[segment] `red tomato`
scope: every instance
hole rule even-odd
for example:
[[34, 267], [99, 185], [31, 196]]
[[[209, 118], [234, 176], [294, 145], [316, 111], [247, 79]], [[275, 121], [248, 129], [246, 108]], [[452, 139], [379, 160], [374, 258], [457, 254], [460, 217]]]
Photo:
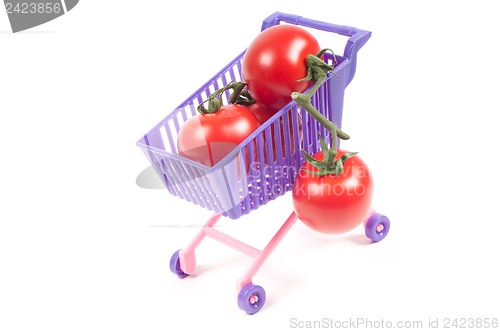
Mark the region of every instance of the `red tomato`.
[[[339, 175], [330, 175], [318, 176], [310, 174], [305, 171], [318, 172], [316, 168], [307, 162], [301, 167], [292, 192], [293, 203], [295, 212], [300, 220], [309, 227], [319, 232], [329, 234], [339, 234], [352, 230], [361, 224], [370, 211], [374, 187], [372, 178], [367, 165], [356, 155], [351, 157], [344, 162], [344, 171]], [[312, 156], [318, 160], [323, 160], [323, 151]], [[339, 149], [337, 157], [341, 157], [346, 152]]]
[[307, 76], [307, 70], [306, 59], [309, 54], [319, 54], [320, 47], [315, 37], [306, 30], [298, 26], [290, 25], [277, 25], [262, 31], [252, 42], [247, 49], [242, 60], [242, 78], [247, 84], [247, 89], [252, 97], [272, 111], [278, 111], [292, 100], [290, 96], [292, 92], [302, 92], [310, 86], [310, 81], [296, 82]]
[[275, 112], [269, 111], [266, 107], [261, 104], [257, 103], [250, 104], [252, 105], [247, 106], [251, 113], [253, 113], [258, 120], [259, 120], [260, 124], [264, 123], [275, 114]]
[[208, 166], [213, 166], [222, 159], [254, 131], [261, 125], [256, 117], [244, 106], [232, 104], [223, 107], [217, 112], [209, 114], [200, 114], [190, 118], [184, 123], [179, 132], [177, 141], [178, 151], [180, 155]]

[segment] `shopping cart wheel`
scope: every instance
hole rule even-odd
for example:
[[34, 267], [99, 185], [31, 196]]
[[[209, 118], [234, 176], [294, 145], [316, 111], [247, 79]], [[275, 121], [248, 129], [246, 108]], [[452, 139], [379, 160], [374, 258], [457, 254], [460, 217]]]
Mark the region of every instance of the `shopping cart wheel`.
[[376, 242], [380, 241], [386, 237], [389, 231], [390, 227], [390, 221], [388, 217], [375, 212], [373, 215], [369, 217], [366, 223], [365, 229], [365, 233], [367, 237]]
[[180, 260], [179, 255], [180, 249], [173, 254], [170, 260], [170, 270], [180, 278], [184, 278], [188, 276], [190, 274], [187, 274], [183, 271], [182, 270], [180, 266]]
[[250, 283], [244, 286], [240, 291], [238, 295], [238, 304], [239, 308], [249, 314], [254, 314], [258, 312], [263, 306], [265, 302], [266, 298], [266, 294], [263, 288], [260, 286], [255, 285]]

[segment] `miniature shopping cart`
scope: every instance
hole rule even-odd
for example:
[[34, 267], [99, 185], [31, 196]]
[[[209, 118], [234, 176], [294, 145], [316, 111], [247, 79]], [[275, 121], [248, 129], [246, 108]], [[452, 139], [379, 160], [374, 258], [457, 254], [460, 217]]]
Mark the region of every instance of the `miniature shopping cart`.
[[[173, 253], [170, 263], [170, 270], [182, 279], [195, 271], [195, 249], [205, 237], [213, 238], [254, 258], [253, 262], [244, 275], [237, 281], [238, 306], [250, 315], [258, 312], [265, 303], [266, 295], [263, 288], [252, 283], [252, 278], [298, 218], [293, 212], [262, 251], [225, 234], [213, 228], [221, 216], [237, 219], [285, 194], [292, 189], [298, 171], [305, 160], [301, 148], [312, 155], [322, 149], [317, 133], [329, 138], [330, 133], [307, 112], [292, 101], [268, 120], [212, 168], [179, 156], [177, 149], [177, 136], [182, 124], [189, 118], [197, 114], [196, 107], [208, 98], [210, 94], [232, 82], [241, 81], [241, 62], [244, 51], [169, 114], [137, 142], [170, 193], [213, 212], [212, 216], [186, 247]], [[312, 104], [329, 120], [341, 127], [344, 93], [344, 89], [352, 80], [356, 69], [357, 53], [370, 37], [371, 32], [355, 28], [327, 23], [287, 14], [276, 12], [263, 21], [262, 30], [278, 24], [293, 24], [334, 33], [349, 37], [342, 56], [336, 56], [334, 69], [312, 98]], [[385, 216], [371, 211], [364, 221], [366, 236], [378, 242], [386, 236], [390, 226], [389, 219]], [[325, 53], [325, 61], [332, 65], [335, 57]]]

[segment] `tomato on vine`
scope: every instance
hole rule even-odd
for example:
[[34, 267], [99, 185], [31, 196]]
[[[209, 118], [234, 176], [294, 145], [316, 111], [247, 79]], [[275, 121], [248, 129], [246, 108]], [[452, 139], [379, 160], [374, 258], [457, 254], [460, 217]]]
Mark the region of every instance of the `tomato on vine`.
[[214, 92], [207, 101], [209, 105], [207, 109], [201, 104], [198, 108], [199, 114], [188, 119], [182, 126], [179, 131], [177, 141], [178, 153], [182, 156], [210, 167], [214, 166], [260, 126], [260, 122], [250, 110], [246, 106], [235, 104], [230, 104], [223, 106], [220, 97], [221, 94], [228, 89], [234, 88], [239, 89], [238, 94], [244, 85], [240, 84], [231, 84]]
[[290, 96], [292, 92], [302, 92], [310, 86], [312, 82], [302, 79], [307, 76], [306, 58], [310, 55], [320, 53], [320, 47], [315, 37], [302, 27], [291, 25], [277, 25], [260, 32], [248, 47], [242, 60], [241, 74], [243, 79], [247, 84], [247, 88], [254, 100], [275, 113], [291, 101]]
[[[292, 194], [294, 210], [300, 220], [307, 226], [319, 232], [329, 234], [339, 234], [352, 230], [361, 224], [369, 213], [374, 189], [373, 180], [367, 165], [356, 155], [339, 149], [334, 156], [331, 150], [326, 149], [306, 158], [308, 159], [301, 168], [294, 184]], [[325, 162], [329, 158], [328, 163], [332, 163], [333, 167], [329, 169]]]

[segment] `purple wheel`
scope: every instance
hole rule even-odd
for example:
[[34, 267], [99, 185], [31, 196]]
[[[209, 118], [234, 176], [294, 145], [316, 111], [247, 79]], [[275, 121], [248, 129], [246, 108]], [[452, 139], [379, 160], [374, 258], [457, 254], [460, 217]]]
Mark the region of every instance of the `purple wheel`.
[[170, 260], [170, 270], [180, 278], [184, 278], [188, 276], [190, 274], [187, 274], [183, 271], [182, 270], [180, 266], [180, 261], [179, 254], [180, 250], [177, 250], [172, 256]]
[[266, 298], [266, 294], [263, 288], [259, 286], [251, 284], [246, 284], [240, 291], [238, 295], [238, 305], [240, 309], [251, 315], [257, 313], [263, 306], [265, 302]]
[[365, 228], [365, 232], [366, 236], [375, 242], [379, 242], [386, 237], [390, 229], [390, 220], [386, 216], [376, 213], [371, 216], [367, 220]]

